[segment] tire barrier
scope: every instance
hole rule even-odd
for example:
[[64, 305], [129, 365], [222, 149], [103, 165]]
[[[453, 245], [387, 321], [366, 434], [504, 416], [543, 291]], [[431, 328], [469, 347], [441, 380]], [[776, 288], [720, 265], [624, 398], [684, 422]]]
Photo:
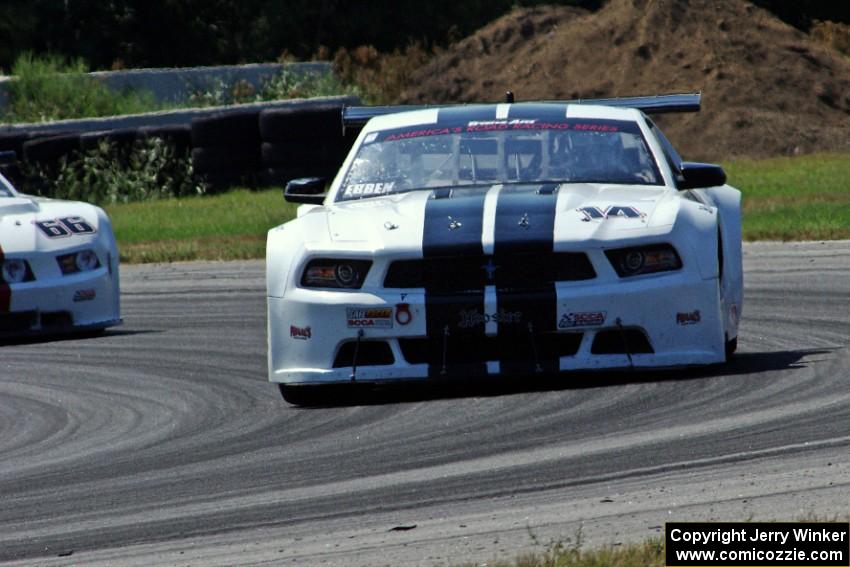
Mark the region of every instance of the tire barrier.
[[115, 130], [105, 131], [84, 133], [80, 135], [80, 149], [84, 152], [97, 149], [102, 142], [108, 142], [113, 145], [124, 148], [132, 145], [138, 137], [138, 131], [135, 129], [119, 129]]
[[205, 178], [214, 190], [219, 191], [234, 183], [257, 186], [261, 163], [259, 117], [259, 111], [255, 111], [221, 114], [194, 120], [191, 125], [192, 162], [195, 173]]
[[23, 156], [25, 161], [32, 163], [53, 165], [59, 162], [60, 159], [80, 150], [80, 134], [76, 133], [72, 133], [33, 139], [23, 143]]
[[259, 122], [260, 134], [264, 142], [284, 142], [296, 139], [323, 138], [331, 138], [342, 137], [342, 104], [331, 103], [318, 105], [307, 108], [284, 108], [265, 110], [260, 113]]
[[291, 108], [267, 110], [260, 113], [259, 120], [260, 133], [263, 140], [261, 151], [263, 170], [262, 182], [266, 184], [281, 185], [295, 178], [306, 176], [332, 178], [342, 164], [356, 136], [349, 132], [344, 135], [342, 125], [342, 104], [334, 103], [313, 106], [305, 109]]
[[231, 184], [256, 185], [281, 185], [296, 177], [314, 176], [332, 178], [342, 164], [358, 132], [349, 131], [343, 135], [341, 117], [343, 104], [359, 104], [358, 100], [351, 97], [336, 97], [331, 99], [281, 101], [207, 110], [186, 111], [183, 123], [176, 123], [172, 112], [130, 117], [68, 121], [51, 125], [33, 124], [0, 129], [0, 151], [13, 150], [21, 161], [54, 168], [62, 157], [96, 148], [105, 139], [120, 147], [129, 147], [137, 140], [155, 137], [167, 141], [180, 154], [189, 153], [195, 173], [207, 180], [215, 190], [227, 189]]
[[188, 125], [176, 125], [172, 126], [148, 127], [142, 127], [138, 129], [138, 136], [140, 139], [149, 138], [158, 138], [163, 140], [170, 144], [174, 148], [178, 155], [183, 154], [191, 150], [192, 146], [191, 137], [191, 127]]

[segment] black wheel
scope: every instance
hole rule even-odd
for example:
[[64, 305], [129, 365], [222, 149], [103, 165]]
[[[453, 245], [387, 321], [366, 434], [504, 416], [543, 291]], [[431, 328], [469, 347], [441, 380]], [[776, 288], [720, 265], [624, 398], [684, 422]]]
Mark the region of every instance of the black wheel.
[[725, 342], [725, 357], [727, 362], [731, 361], [737, 349], [737, 344], [738, 340], [737, 337], [734, 338]]

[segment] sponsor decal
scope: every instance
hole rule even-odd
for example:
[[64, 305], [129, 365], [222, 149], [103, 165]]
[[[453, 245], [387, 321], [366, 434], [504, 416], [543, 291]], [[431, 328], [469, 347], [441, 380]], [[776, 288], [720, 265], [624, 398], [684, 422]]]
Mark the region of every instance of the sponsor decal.
[[396, 305], [395, 319], [398, 324], [403, 326], [409, 324], [412, 320], [413, 316], [410, 310], [410, 305], [406, 303], [400, 303]]
[[501, 309], [495, 313], [488, 313], [475, 310], [463, 310], [459, 312], [459, 318], [458, 327], [466, 329], [492, 322], [500, 324], [519, 324], [522, 320], [524, 314], [520, 311], [509, 311]]
[[290, 337], [294, 339], [303, 340], [309, 340], [312, 335], [310, 326], [304, 327], [300, 327], [292, 325], [290, 327]]
[[77, 235], [95, 234], [97, 230], [82, 217], [75, 216], [55, 219], [41, 220], [32, 222], [48, 238], [62, 238]]
[[691, 312], [677, 313], [676, 316], [676, 320], [677, 324], [682, 325], [693, 325], [698, 323], [701, 321], [700, 310], [695, 310]]
[[75, 291], [73, 298], [73, 302], [91, 301], [96, 298], [96, 289], [84, 289]]
[[384, 141], [393, 141], [427, 136], [446, 135], [455, 132], [459, 132], [460, 128], [428, 128], [425, 129], [394, 133], [387, 135], [384, 139]]
[[[462, 115], [468, 117], [476, 113], [468, 110], [453, 113], [449, 110], [441, 110], [440, 124], [428, 127], [416, 126], [369, 134], [363, 143], [368, 144], [378, 142], [405, 140], [434, 136], [443, 136], [455, 134], [502, 131], [541, 130], [568, 131], [586, 132], [595, 135], [637, 131], [636, 126], [625, 122], [608, 120], [590, 121], [586, 119], [565, 119], [559, 116], [517, 118], [500, 118], [475, 120], [463, 119]], [[516, 113], [517, 109], [511, 109], [511, 113]], [[448, 117], [454, 114], [454, 119]]]
[[395, 183], [396, 182], [387, 182], [383, 183], [364, 183], [347, 185], [342, 194], [347, 197], [352, 196], [358, 196], [381, 195], [391, 193]]
[[589, 312], [572, 312], [564, 313], [559, 320], [558, 327], [560, 329], [589, 326], [602, 326], [605, 322], [606, 316], [606, 312], [598, 311], [593, 311]]
[[392, 328], [393, 324], [393, 309], [390, 307], [373, 308], [369, 307], [346, 308], [347, 327], [352, 328]]
[[605, 209], [593, 206], [589, 207], [583, 207], [576, 210], [583, 215], [582, 221], [587, 222], [593, 220], [607, 220], [613, 218], [635, 218], [639, 219], [644, 218], [646, 214], [631, 206], [610, 206]]

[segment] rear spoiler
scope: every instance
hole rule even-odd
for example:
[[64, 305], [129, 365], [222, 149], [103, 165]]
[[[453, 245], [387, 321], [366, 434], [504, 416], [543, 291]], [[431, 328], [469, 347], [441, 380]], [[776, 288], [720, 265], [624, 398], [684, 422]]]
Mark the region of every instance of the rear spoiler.
[[[700, 111], [701, 92], [688, 93], [595, 99], [581, 99], [561, 101], [552, 100], [530, 101], [526, 102], [598, 105], [639, 109], [648, 114], [654, 114], [684, 112], [696, 112]], [[343, 128], [361, 128], [373, 117], [401, 112], [435, 108], [443, 108], [456, 105], [393, 105], [388, 106], [344, 106], [342, 112]]]

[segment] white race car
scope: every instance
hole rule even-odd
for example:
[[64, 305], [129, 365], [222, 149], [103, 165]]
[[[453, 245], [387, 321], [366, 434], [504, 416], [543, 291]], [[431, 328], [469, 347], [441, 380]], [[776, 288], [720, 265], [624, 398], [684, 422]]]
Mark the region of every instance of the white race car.
[[0, 175], [0, 338], [18, 337], [36, 334], [55, 334], [71, 331], [94, 331], [121, 323], [119, 305], [118, 253], [110, 221], [102, 209], [86, 203], [32, 197], [18, 193], [4, 176]]
[[302, 203], [297, 218], [267, 233], [268, 349], [269, 378], [292, 403], [315, 399], [313, 385], [545, 373], [571, 370], [670, 367], [722, 363], [735, 349], [742, 305], [741, 192], [725, 184], [726, 175], [719, 166], [684, 162], [647, 114], [699, 110], [699, 94], [569, 102], [463, 105], [407, 110], [397, 107], [345, 108], [344, 125], [366, 125], [326, 194], [323, 179], [292, 180], [284, 192], [288, 201]]

